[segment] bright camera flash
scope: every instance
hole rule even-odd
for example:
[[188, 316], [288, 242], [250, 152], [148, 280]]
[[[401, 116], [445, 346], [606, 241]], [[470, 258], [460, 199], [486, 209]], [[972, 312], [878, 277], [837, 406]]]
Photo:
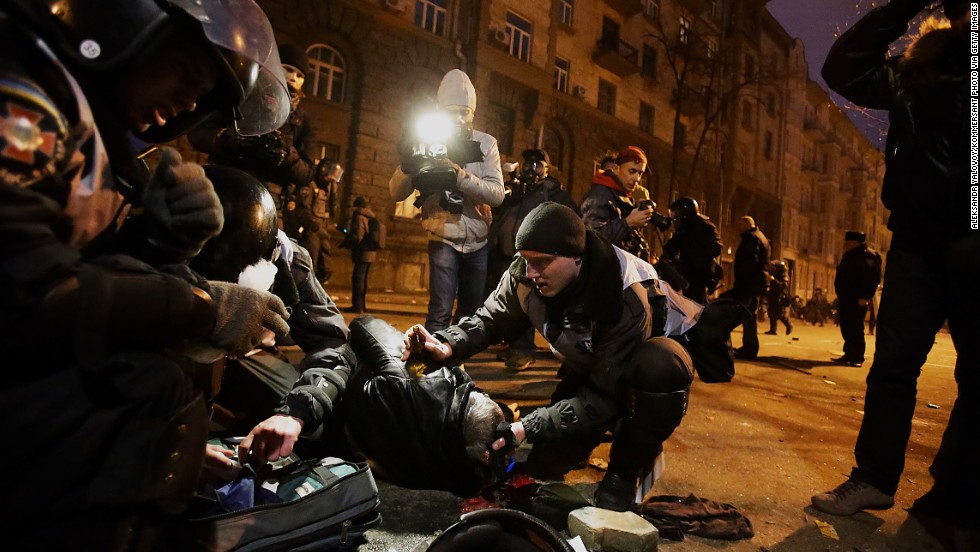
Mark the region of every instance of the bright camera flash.
[[447, 114], [439, 112], [433, 112], [422, 115], [416, 122], [416, 131], [418, 136], [422, 142], [430, 144], [444, 144], [448, 142], [453, 135], [454, 124], [451, 118]]

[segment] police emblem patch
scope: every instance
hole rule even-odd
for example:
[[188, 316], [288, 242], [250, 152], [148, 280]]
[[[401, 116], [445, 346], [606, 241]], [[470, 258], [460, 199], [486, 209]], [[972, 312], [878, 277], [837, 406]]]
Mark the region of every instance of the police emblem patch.
[[23, 81], [0, 79], [0, 182], [21, 186], [29, 186], [55, 172], [58, 164], [65, 156], [67, 127], [60, 113], [43, 94]]
[[56, 133], [52, 131], [45, 131], [38, 125], [44, 117], [43, 113], [31, 110], [15, 104], [8, 100], [5, 104], [6, 117], [0, 116], [0, 126], [4, 143], [0, 152], [0, 156], [32, 166], [37, 164], [35, 157], [36, 153], [42, 155], [41, 163], [54, 156]]

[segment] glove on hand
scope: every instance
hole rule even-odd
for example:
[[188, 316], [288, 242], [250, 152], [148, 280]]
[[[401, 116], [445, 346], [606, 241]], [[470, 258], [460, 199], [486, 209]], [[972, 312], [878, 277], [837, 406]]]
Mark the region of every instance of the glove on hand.
[[412, 176], [418, 171], [424, 158], [414, 153], [415, 145], [411, 137], [408, 133], [404, 133], [397, 143], [396, 148], [399, 158], [401, 171], [407, 175]]
[[171, 249], [184, 249], [189, 256], [197, 254], [206, 242], [221, 231], [224, 221], [222, 207], [211, 182], [206, 176], [202, 167], [195, 163], [184, 163], [177, 151], [166, 146], [144, 194], [144, 213], [148, 217], [150, 238], [156, 245]]
[[242, 356], [261, 344], [266, 333], [270, 331], [279, 336], [285, 336], [289, 331], [289, 327], [285, 320], [289, 316], [282, 301], [276, 296], [268, 292], [260, 291], [229, 283], [212, 281], [210, 284], [212, 297], [217, 305], [216, 324], [209, 338], [211, 344], [233, 356]]

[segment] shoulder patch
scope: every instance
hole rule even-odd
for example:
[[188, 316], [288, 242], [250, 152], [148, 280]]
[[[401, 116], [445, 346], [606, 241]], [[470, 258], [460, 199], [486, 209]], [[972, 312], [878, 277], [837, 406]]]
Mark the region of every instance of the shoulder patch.
[[26, 187], [55, 172], [66, 154], [66, 145], [69, 135], [67, 121], [44, 93], [28, 82], [7, 76], [0, 76], [0, 182]]

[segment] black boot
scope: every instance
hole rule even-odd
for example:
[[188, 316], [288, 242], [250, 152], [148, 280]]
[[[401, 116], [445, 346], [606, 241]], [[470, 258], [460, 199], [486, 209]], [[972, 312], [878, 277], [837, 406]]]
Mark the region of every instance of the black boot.
[[635, 503], [635, 497], [637, 489], [637, 476], [630, 477], [621, 475], [610, 471], [605, 476], [597, 487], [594, 497], [596, 507], [613, 511], [621, 512], [631, 510]]

